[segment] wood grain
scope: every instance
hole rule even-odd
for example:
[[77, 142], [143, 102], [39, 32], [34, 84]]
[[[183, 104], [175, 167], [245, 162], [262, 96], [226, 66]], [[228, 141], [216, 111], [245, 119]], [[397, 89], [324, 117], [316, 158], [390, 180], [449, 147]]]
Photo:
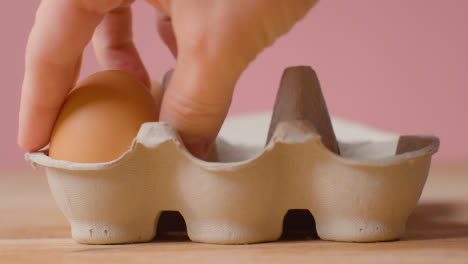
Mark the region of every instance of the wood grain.
[[468, 165], [458, 166], [436, 166], [432, 169], [420, 202], [409, 219], [405, 236], [401, 241], [374, 243], [340, 243], [319, 240], [313, 236], [296, 240], [290, 237], [276, 242], [237, 246], [215, 245], [195, 243], [182, 239], [176, 234], [151, 243], [107, 246], [94, 246], [77, 244], [70, 238], [70, 232], [68, 223], [56, 206], [49, 192], [43, 171], [0, 172], [0, 263], [145, 263], [149, 262], [180, 263], [186, 262], [221, 263], [311, 263], [315, 261], [325, 263], [468, 263]]

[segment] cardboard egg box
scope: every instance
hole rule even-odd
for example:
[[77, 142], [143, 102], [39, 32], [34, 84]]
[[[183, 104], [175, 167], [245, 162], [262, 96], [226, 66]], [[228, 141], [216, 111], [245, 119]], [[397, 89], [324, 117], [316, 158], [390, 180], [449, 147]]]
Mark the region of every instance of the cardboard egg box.
[[[265, 146], [259, 149], [251, 145], [233, 144], [222, 138], [218, 138], [206, 160], [197, 159], [187, 151], [177, 133], [165, 122], [144, 123], [130, 148], [116, 160], [103, 163], [78, 163], [52, 159], [47, 156], [47, 151], [25, 154], [35, 167], [45, 167], [52, 193], [58, 205], [71, 224], [72, 236], [77, 242], [89, 244], [108, 244], [142, 242], [150, 241], [155, 237], [157, 224], [162, 213], [166, 211], [179, 211], [185, 220], [188, 236], [192, 241], [223, 244], [243, 244], [278, 240], [282, 234], [284, 217], [290, 209], [308, 209], [315, 219], [317, 233], [321, 239], [338, 241], [365, 242], [396, 240], [404, 233], [406, 221], [419, 199], [429, 172], [431, 157], [438, 149], [439, 141], [436, 136], [399, 136], [384, 140], [369, 139], [351, 142], [337, 141], [316, 74], [310, 67], [293, 67], [285, 70], [280, 85]], [[348, 133], [361, 133], [351, 127]]]

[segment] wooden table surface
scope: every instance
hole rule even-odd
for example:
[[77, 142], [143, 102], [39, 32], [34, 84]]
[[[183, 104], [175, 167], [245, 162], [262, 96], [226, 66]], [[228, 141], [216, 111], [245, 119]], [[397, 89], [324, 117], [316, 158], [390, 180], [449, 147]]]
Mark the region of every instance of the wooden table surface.
[[174, 239], [170, 241], [156, 240], [150, 243], [122, 245], [82, 245], [75, 242], [70, 238], [70, 226], [57, 207], [48, 189], [44, 171], [0, 172], [0, 263], [143, 263], [152, 262], [173, 263], [192, 262], [215, 263], [308, 263], [315, 261], [327, 263], [468, 263], [468, 166], [440, 166], [434, 165], [423, 193], [421, 200], [408, 221], [406, 234], [400, 241], [373, 243], [345, 243], [322, 241], [314, 237], [303, 240], [282, 240], [277, 242], [232, 246], [195, 243], [186, 240]]

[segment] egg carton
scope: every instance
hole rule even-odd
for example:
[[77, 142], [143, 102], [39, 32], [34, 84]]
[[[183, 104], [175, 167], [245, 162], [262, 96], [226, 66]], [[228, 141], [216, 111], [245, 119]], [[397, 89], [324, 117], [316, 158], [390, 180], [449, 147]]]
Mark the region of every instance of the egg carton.
[[[317, 234], [321, 239], [338, 241], [365, 242], [393, 240], [400, 238], [404, 232], [407, 219], [419, 199], [429, 172], [431, 157], [438, 149], [439, 139], [432, 135], [392, 137], [388, 140], [369, 140], [349, 142], [336, 141], [334, 132], [315, 72], [309, 67], [293, 67], [285, 70], [278, 93], [266, 145], [260, 149], [251, 145], [233, 144], [221, 138], [217, 139], [206, 161], [197, 159], [188, 152], [177, 133], [167, 123], [155, 122], [143, 124], [129, 149], [116, 160], [102, 163], [78, 163], [51, 159], [45, 151], [25, 154], [35, 167], [45, 167], [52, 195], [71, 224], [73, 239], [80, 243], [97, 244], [133, 243], [150, 241], [156, 236], [156, 226], [163, 211], [179, 211], [185, 220], [188, 236], [192, 241], [223, 244], [237, 244], [273, 241], [281, 237], [285, 214], [292, 209], [308, 209], [315, 218]], [[351, 129], [348, 133], [360, 133]]]

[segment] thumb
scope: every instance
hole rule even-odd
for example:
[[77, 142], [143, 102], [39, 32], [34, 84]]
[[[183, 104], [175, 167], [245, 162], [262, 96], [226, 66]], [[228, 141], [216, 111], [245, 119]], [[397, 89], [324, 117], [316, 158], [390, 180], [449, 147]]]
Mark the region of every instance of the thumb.
[[217, 59], [208, 60], [196, 57], [196, 55], [183, 56], [185, 54], [179, 54], [178, 60], [165, 94], [161, 105], [160, 120], [168, 123], [178, 131], [187, 149], [195, 156], [202, 159], [204, 158], [216, 137], [228, 112], [231, 102], [234, 86], [241, 71], [227, 67], [225, 61]]

